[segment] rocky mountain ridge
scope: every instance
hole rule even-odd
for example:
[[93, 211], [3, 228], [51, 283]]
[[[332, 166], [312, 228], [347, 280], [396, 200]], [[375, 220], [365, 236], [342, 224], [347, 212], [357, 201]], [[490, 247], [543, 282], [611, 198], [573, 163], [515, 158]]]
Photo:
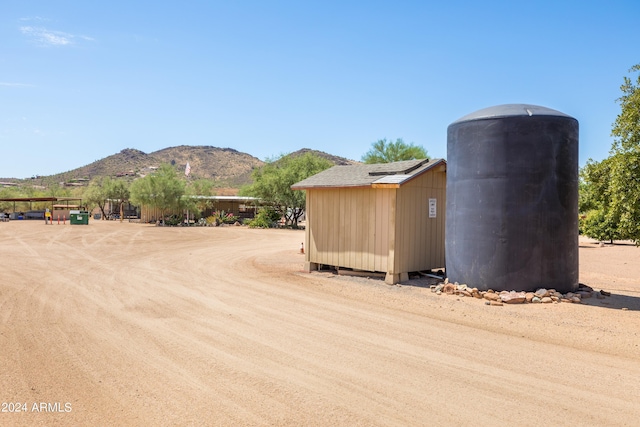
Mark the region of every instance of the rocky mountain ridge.
[[[138, 149], [128, 148], [84, 166], [65, 172], [48, 176], [39, 176], [31, 179], [39, 184], [58, 183], [80, 186], [84, 185], [94, 178], [107, 176], [132, 180], [150, 173], [164, 163], [172, 164], [178, 170], [183, 172], [188, 161], [191, 169], [190, 175], [191, 179], [198, 179], [202, 178], [214, 180], [218, 185], [237, 188], [251, 182], [251, 174], [254, 169], [262, 166], [265, 162], [247, 153], [240, 152], [231, 148], [222, 148], [211, 146], [189, 146], [184, 145], [166, 148], [150, 153], [146, 153]], [[304, 148], [288, 155], [292, 156], [301, 155], [310, 152], [328, 159], [335, 164], [352, 164], [357, 162], [312, 149]], [[25, 180], [2, 178], [1, 181], [8, 183], [18, 183]]]

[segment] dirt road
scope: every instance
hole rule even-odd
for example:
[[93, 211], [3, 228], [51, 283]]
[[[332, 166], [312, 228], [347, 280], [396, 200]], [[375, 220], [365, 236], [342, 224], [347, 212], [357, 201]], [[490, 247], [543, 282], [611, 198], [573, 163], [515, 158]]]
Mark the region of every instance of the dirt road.
[[303, 256], [298, 253], [304, 232], [281, 230], [254, 230], [238, 227], [200, 228], [168, 228], [126, 223], [92, 221], [89, 226], [47, 226], [39, 222], [14, 221], [0, 224], [0, 402], [0, 425], [248, 425], [309, 426], [538, 425], [639, 425], [640, 407], [640, 249], [627, 245], [601, 247], [586, 240], [581, 243], [581, 282], [615, 294], [604, 300], [587, 300], [585, 304], [545, 304], [490, 307], [475, 299], [436, 295], [420, 286], [387, 286], [381, 281], [302, 273]]

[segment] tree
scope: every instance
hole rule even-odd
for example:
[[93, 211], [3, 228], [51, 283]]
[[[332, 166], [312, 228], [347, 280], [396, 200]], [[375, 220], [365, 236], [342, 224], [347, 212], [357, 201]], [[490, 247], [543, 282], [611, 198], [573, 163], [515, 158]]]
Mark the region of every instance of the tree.
[[136, 180], [131, 184], [131, 199], [133, 203], [140, 205], [147, 205], [151, 207], [159, 209], [163, 218], [166, 210], [179, 210], [182, 206], [182, 197], [185, 192], [185, 185], [184, 181], [180, 180], [174, 168], [168, 164], [162, 164], [155, 173]]
[[611, 157], [598, 162], [589, 159], [581, 171], [579, 210], [582, 214], [580, 224], [581, 232], [587, 236], [602, 241], [608, 240], [612, 242], [625, 237], [619, 229], [620, 212], [614, 208], [612, 201], [612, 168], [615, 158]]
[[48, 186], [47, 191], [47, 195], [50, 197], [69, 197], [70, 195], [70, 191], [59, 184], [57, 183], [53, 183]]
[[111, 180], [107, 189], [107, 196], [112, 202], [116, 202], [118, 206], [118, 210], [120, 215], [120, 221], [123, 222], [123, 206], [125, 202], [129, 200], [130, 196], [130, 192], [129, 187], [125, 181], [119, 180]]
[[387, 139], [385, 138], [372, 143], [372, 148], [362, 156], [362, 161], [367, 164], [388, 163], [398, 161], [417, 159], [427, 159], [427, 151], [421, 146], [417, 146], [412, 143], [407, 144], [400, 138], [394, 142], [385, 140]]
[[[0, 198], [13, 198], [22, 197], [23, 195], [21, 192], [20, 188], [15, 187], [13, 188], [0, 188]], [[13, 208], [13, 202], [0, 202], [0, 213], [7, 212]]]
[[287, 225], [297, 227], [299, 219], [304, 211], [306, 200], [306, 195], [304, 191], [295, 191], [291, 189], [292, 185], [310, 176], [316, 174], [334, 165], [328, 160], [309, 152], [301, 156], [282, 156], [276, 160], [270, 160], [261, 168], [254, 170], [252, 175], [254, 182], [250, 186], [243, 188], [241, 194], [260, 198], [263, 203], [267, 203], [283, 217]]
[[189, 197], [184, 200], [185, 208], [195, 212], [198, 215], [212, 205], [211, 200], [207, 198], [196, 198], [199, 196], [215, 196], [214, 182], [208, 179], [196, 179], [198, 180], [189, 181], [186, 186], [185, 193]]
[[[623, 94], [617, 101], [621, 104], [621, 112], [617, 117], [612, 128], [612, 135], [615, 139], [609, 157], [599, 163], [590, 160], [582, 171], [584, 183], [580, 200], [582, 213], [586, 212], [586, 218], [583, 224], [585, 234], [601, 240], [626, 239], [634, 240], [636, 244], [640, 244], [640, 74], [635, 84], [626, 76], [621, 87]], [[640, 63], [631, 68], [630, 72], [640, 72]]]
[[[611, 178], [612, 196], [612, 208], [619, 213], [620, 217], [619, 229], [625, 237], [634, 240], [636, 244], [640, 244], [640, 73], [634, 85], [629, 77], [624, 77], [624, 82], [621, 88], [623, 94], [618, 100], [621, 106], [621, 112], [615, 120], [612, 131], [615, 141], [612, 148], [613, 157]], [[640, 72], [640, 64], [631, 67], [630, 72]]]
[[98, 207], [102, 214], [102, 218], [106, 219], [105, 209], [107, 201], [110, 201], [112, 205], [117, 205], [117, 209], [120, 213], [121, 222], [123, 217], [123, 204], [130, 199], [129, 185], [124, 181], [118, 179], [114, 180], [108, 177], [97, 178], [91, 181], [87, 189], [83, 195], [83, 199], [90, 209], [94, 206]]
[[102, 219], [106, 219], [105, 216], [105, 207], [108, 197], [106, 189], [105, 181], [110, 180], [110, 177], [98, 178], [91, 181], [89, 185], [83, 195], [83, 199], [87, 206], [90, 211], [93, 206], [97, 206], [100, 210], [102, 215]]
[[[632, 151], [637, 150], [640, 146], [640, 75], [639, 73], [635, 86], [629, 77], [624, 77], [624, 82], [620, 88], [624, 95], [617, 99], [621, 106], [621, 113], [617, 116], [612, 129], [612, 136], [616, 137], [613, 147], [613, 151]], [[640, 72], [640, 63], [630, 68], [629, 72]]]

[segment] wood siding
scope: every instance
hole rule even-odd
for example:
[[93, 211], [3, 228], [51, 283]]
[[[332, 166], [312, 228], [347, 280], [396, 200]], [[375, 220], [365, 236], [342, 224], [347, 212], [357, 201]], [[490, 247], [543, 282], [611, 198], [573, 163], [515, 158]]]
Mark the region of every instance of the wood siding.
[[[393, 274], [444, 267], [445, 172], [433, 170], [423, 174], [397, 188], [374, 188], [370, 187], [356, 188], [341, 187], [331, 188], [315, 188], [307, 190], [307, 219], [306, 238], [307, 242], [306, 261], [318, 264]], [[437, 199], [437, 218], [429, 218], [429, 198]]]
[[[144, 205], [140, 209], [140, 221], [144, 223], [151, 222], [155, 222], [162, 218], [162, 212], [160, 209]], [[166, 209], [164, 211], [164, 216], [167, 217], [173, 215], [181, 215], [183, 214], [182, 210]]]
[[392, 228], [388, 211], [389, 201], [393, 196], [394, 190], [376, 190], [369, 188], [333, 188], [307, 190], [307, 260], [319, 264], [343, 267], [369, 271], [388, 271], [388, 243]]
[[[397, 215], [396, 230], [396, 252], [394, 268], [394, 272], [411, 272], [444, 267], [444, 237], [446, 194], [446, 176], [444, 172], [433, 172], [425, 174], [405, 184], [398, 190]], [[429, 199], [436, 199], [436, 218], [429, 218]]]

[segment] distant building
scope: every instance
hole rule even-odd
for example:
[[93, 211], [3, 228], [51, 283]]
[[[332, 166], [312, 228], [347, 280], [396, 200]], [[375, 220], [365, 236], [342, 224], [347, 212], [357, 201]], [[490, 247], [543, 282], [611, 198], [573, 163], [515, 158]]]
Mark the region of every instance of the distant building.
[[[250, 219], [254, 218], [257, 211], [257, 208], [260, 204], [260, 199], [253, 197], [231, 196], [190, 196], [196, 199], [208, 202], [209, 207], [203, 210], [199, 216], [204, 217], [210, 216], [214, 212], [219, 212], [223, 211], [228, 214], [232, 214], [240, 219]], [[142, 205], [139, 209], [141, 222], [154, 222], [161, 219], [162, 213], [160, 209]], [[164, 210], [164, 216], [179, 215], [183, 215], [187, 212]]]

